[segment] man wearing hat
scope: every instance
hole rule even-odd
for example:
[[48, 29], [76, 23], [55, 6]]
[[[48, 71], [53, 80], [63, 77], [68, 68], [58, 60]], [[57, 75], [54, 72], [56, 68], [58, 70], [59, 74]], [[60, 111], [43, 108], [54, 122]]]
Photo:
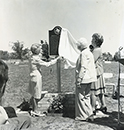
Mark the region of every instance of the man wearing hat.
[[75, 98], [76, 96], [75, 111], [75, 120], [92, 120], [93, 122], [93, 113], [92, 108], [90, 102], [90, 92], [91, 84], [97, 80], [96, 76], [96, 72], [95, 67], [93, 54], [90, 51], [88, 47], [88, 43], [86, 39], [84, 38], [80, 38], [77, 43], [77, 48], [80, 50], [80, 54], [78, 60], [77, 58], [76, 69], [76, 93]]

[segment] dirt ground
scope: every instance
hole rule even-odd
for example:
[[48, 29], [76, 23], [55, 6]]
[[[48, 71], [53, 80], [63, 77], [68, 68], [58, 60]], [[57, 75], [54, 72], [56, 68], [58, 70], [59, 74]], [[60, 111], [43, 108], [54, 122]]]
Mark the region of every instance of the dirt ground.
[[[113, 89], [112, 86], [107, 86], [106, 97], [106, 102], [108, 110], [108, 111], [107, 115], [97, 116], [94, 121], [95, 122], [90, 122], [76, 121], [72, 118], [67, 117], [63, 117], [62, 114], [48, 114], [47, 116], [43, 117], [31, 117], [32, 122], [32, 126], [36, 126], [42, 130], [94, 130], [118, 130], [116, 129], [124, 130], [124, 123], [123, 125], [124, 119], [124, 88], [122, 85], [121, 90], [120, 102], [121, 106], [120, 113], [118, 113], [118, 100], [113, 99], [112, 96]], [[29, 70], [28, 63], [26, 62], [22, 62], [19, 64], [15, 64], [11, 61], [12, 62], [7, 62], [7, 63], [9, 67], [9, 80], [7, 84], [6, 91], [4, 97], [4, 106], [13, 106], [16, 110], [16, 106], [17, 106], [22, 102], [23, 98], [28, 99], [30, 98], [30, 96], [27, 92], [28, 83], [29, 79]], [[46, 67], [42, 67], [43, 82], [43, 90], [45, 90], [51, 93], [56, 93], [58, 88], [57, 87], [57, 74], [56, 65], [47, 68]], [[63, 67], [63, 63], [62, 61], [61, 68], [61, 90], [63, 93], [67, 92], [71, 92], [75, 90], [75, 86], [74, 84], [75, 80], [74, 73], [74, 69], [70, 69], [66, 70]], [[107, 79], [106, 78], [106, 82], [113, 83], [117, 86], [118, 80], [118, 64], [117, 62], [113, 62], [111, 63], [105, 63], [104, 65], [104, 69], [105, 73], [112, 73], [114, 77]], [[123, 73], [124, 72], [124, 68], [122, 65], [121, 67], [121, 73]], [[120, 83], [124, 83], [123, 78]], [[120, 114], [120, 120], [119, 122], [118, 118]], [[118, 127], [119, 125], [120, 123], [120, 127]]]

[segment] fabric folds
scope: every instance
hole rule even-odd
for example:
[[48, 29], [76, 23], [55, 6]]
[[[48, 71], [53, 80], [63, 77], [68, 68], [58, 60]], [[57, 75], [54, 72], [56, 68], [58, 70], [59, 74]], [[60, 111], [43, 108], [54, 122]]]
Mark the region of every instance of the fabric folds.
[[66, 59], [65, 69], [68, 69], [69, 67], [74, 68], [76, 65], [77, 58], [79, 57], [80, 53], [77, 47], [77, 43], [76, 45], [77, 42], [71, 34], [67, 29], [62, 28], [60, 39], [59, 44], [59, 51], [58, 51], [60, 56], [64, 57], [65, 61]]

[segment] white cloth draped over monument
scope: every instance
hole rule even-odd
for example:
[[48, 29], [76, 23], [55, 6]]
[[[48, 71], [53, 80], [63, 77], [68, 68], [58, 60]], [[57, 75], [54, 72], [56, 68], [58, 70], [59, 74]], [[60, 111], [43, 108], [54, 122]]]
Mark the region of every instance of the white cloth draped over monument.
[[76, 65], [77, 58], [79, 57], [80, 51], [78, 49], [76, 44], [77, 42], [68, 30], [64, 28], [62, 28], [61, 33], [59, 44], [59, 49], [58, 47], [59, 51], [59, 55], [63, 57], [66, 61], [65, 65], [65, 69], [68, 69], [69, 67], [74, 68]]

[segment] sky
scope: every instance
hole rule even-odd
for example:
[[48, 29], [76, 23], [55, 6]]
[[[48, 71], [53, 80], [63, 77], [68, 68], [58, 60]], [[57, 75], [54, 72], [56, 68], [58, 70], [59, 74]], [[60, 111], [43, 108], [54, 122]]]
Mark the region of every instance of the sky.
[[117, 51], [119, 47], [124, 45], [124, 40], [123, 36], [124, 32], [124, 0], [0, 0], [0, 50], [11, 51], [12, 43], [18, 40], [24, 43], [24, 47], [29, 47], [34, 43], [40, 43], [40, 39], [45, 40], [49, 43], [49, 30], [51, 30], [58, 25], [69, 30], [75, 39], [77, 40], [81, 37], [85, 37], [88, 41], [90, 45], [91, 42], [92, 34], [97, 32], [102, 34], [104, 38], [104, 42], [102, 46], [103, 52], [109, 52], [113, 54]]

